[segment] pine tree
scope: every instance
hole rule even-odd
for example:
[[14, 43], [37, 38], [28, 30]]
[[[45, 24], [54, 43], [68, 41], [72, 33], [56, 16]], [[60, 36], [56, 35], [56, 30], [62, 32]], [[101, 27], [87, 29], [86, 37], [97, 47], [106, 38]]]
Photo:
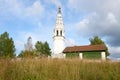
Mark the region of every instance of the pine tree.
[[48, 43], [46, 41], [44, 44], [45, 50], [45, 54], [50, 55], [51, 53], [51, 51], [49, 50], [51, 50]]
[[49, 46], [50, 45], [46, 42], [42, 43], [44, 42], [37, 41], [35, 45], [36, 54], [38, 55], [42, 55], [47, 56], [51, 54]]
[[9, 34], [6, 32], [4, 32], [4, 33], [0, 35], [0, 56], [3, 57], [14, 57], [15, 55], [15, 47], [14, 42], [12, 38], [9, 38]]
[[90, 43], [91, 45], [102, 44], [106, 44], [97, 36], [92, 37], [94, 38], [90, 38]]
[[38, 41], [37, 41], [35, 45], [36, 53], [37, 55], [41, 55], [42, 51], [42, 46], [43, 46], [42, 42]]

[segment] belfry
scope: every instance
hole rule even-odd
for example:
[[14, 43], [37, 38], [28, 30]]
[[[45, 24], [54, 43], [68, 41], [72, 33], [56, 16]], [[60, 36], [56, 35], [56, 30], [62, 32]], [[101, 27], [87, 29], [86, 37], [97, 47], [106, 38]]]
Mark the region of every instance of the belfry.
[[56, 20], [56, 24], [54, 29], [53, 42], [53, 52], [52, 57], [55, 58], [62, 58], [63, 57], [63, 53], [62, 53], [65, 47], [65, 35], [64, 24], [62, 18], [62, 14], [60, 6], [58, 9], [57, 19]]

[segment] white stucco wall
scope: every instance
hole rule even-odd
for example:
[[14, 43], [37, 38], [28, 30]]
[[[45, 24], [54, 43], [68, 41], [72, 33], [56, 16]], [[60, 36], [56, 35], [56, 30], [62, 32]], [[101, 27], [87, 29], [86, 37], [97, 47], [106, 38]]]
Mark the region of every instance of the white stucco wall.
[[105, 52], [101, 52], [101, 58], [102, 60], [106, 60], [106, 53]]
[[63, 37], [55, 37], [53, 43], [54, 48], [53, 49], [54, 54], [57, 54], [62, 53], [63, 49], [64, 51], [65, 45], [65, 41]]
[[79, 53], [79, 57], [82, 61], [83, 57], [83, 53]]

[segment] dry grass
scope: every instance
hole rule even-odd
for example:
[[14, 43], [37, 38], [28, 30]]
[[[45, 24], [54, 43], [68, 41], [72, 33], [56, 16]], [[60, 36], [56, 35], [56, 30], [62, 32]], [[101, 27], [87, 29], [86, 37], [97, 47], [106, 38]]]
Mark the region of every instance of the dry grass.
[[18, 61], [18, 60], [11, 61], [11, 60], [0, 59], [0, 80], [119, 80], [120, 78], [120, 62], [112, 62], [108, 61], [104, 62], [92, 61], [86, 61], [88, 60], [81, 61], [78, 59], [26, 59]]

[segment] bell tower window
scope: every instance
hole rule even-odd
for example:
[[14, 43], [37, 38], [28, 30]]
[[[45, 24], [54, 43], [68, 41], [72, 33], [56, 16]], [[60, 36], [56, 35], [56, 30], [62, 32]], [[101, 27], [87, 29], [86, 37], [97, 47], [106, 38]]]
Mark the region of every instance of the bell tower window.
[[62, 31], [61, 29], [60, 34], [62, 37]]
[[57, 37], [58, 35], [58, 29], [57, 31]]

